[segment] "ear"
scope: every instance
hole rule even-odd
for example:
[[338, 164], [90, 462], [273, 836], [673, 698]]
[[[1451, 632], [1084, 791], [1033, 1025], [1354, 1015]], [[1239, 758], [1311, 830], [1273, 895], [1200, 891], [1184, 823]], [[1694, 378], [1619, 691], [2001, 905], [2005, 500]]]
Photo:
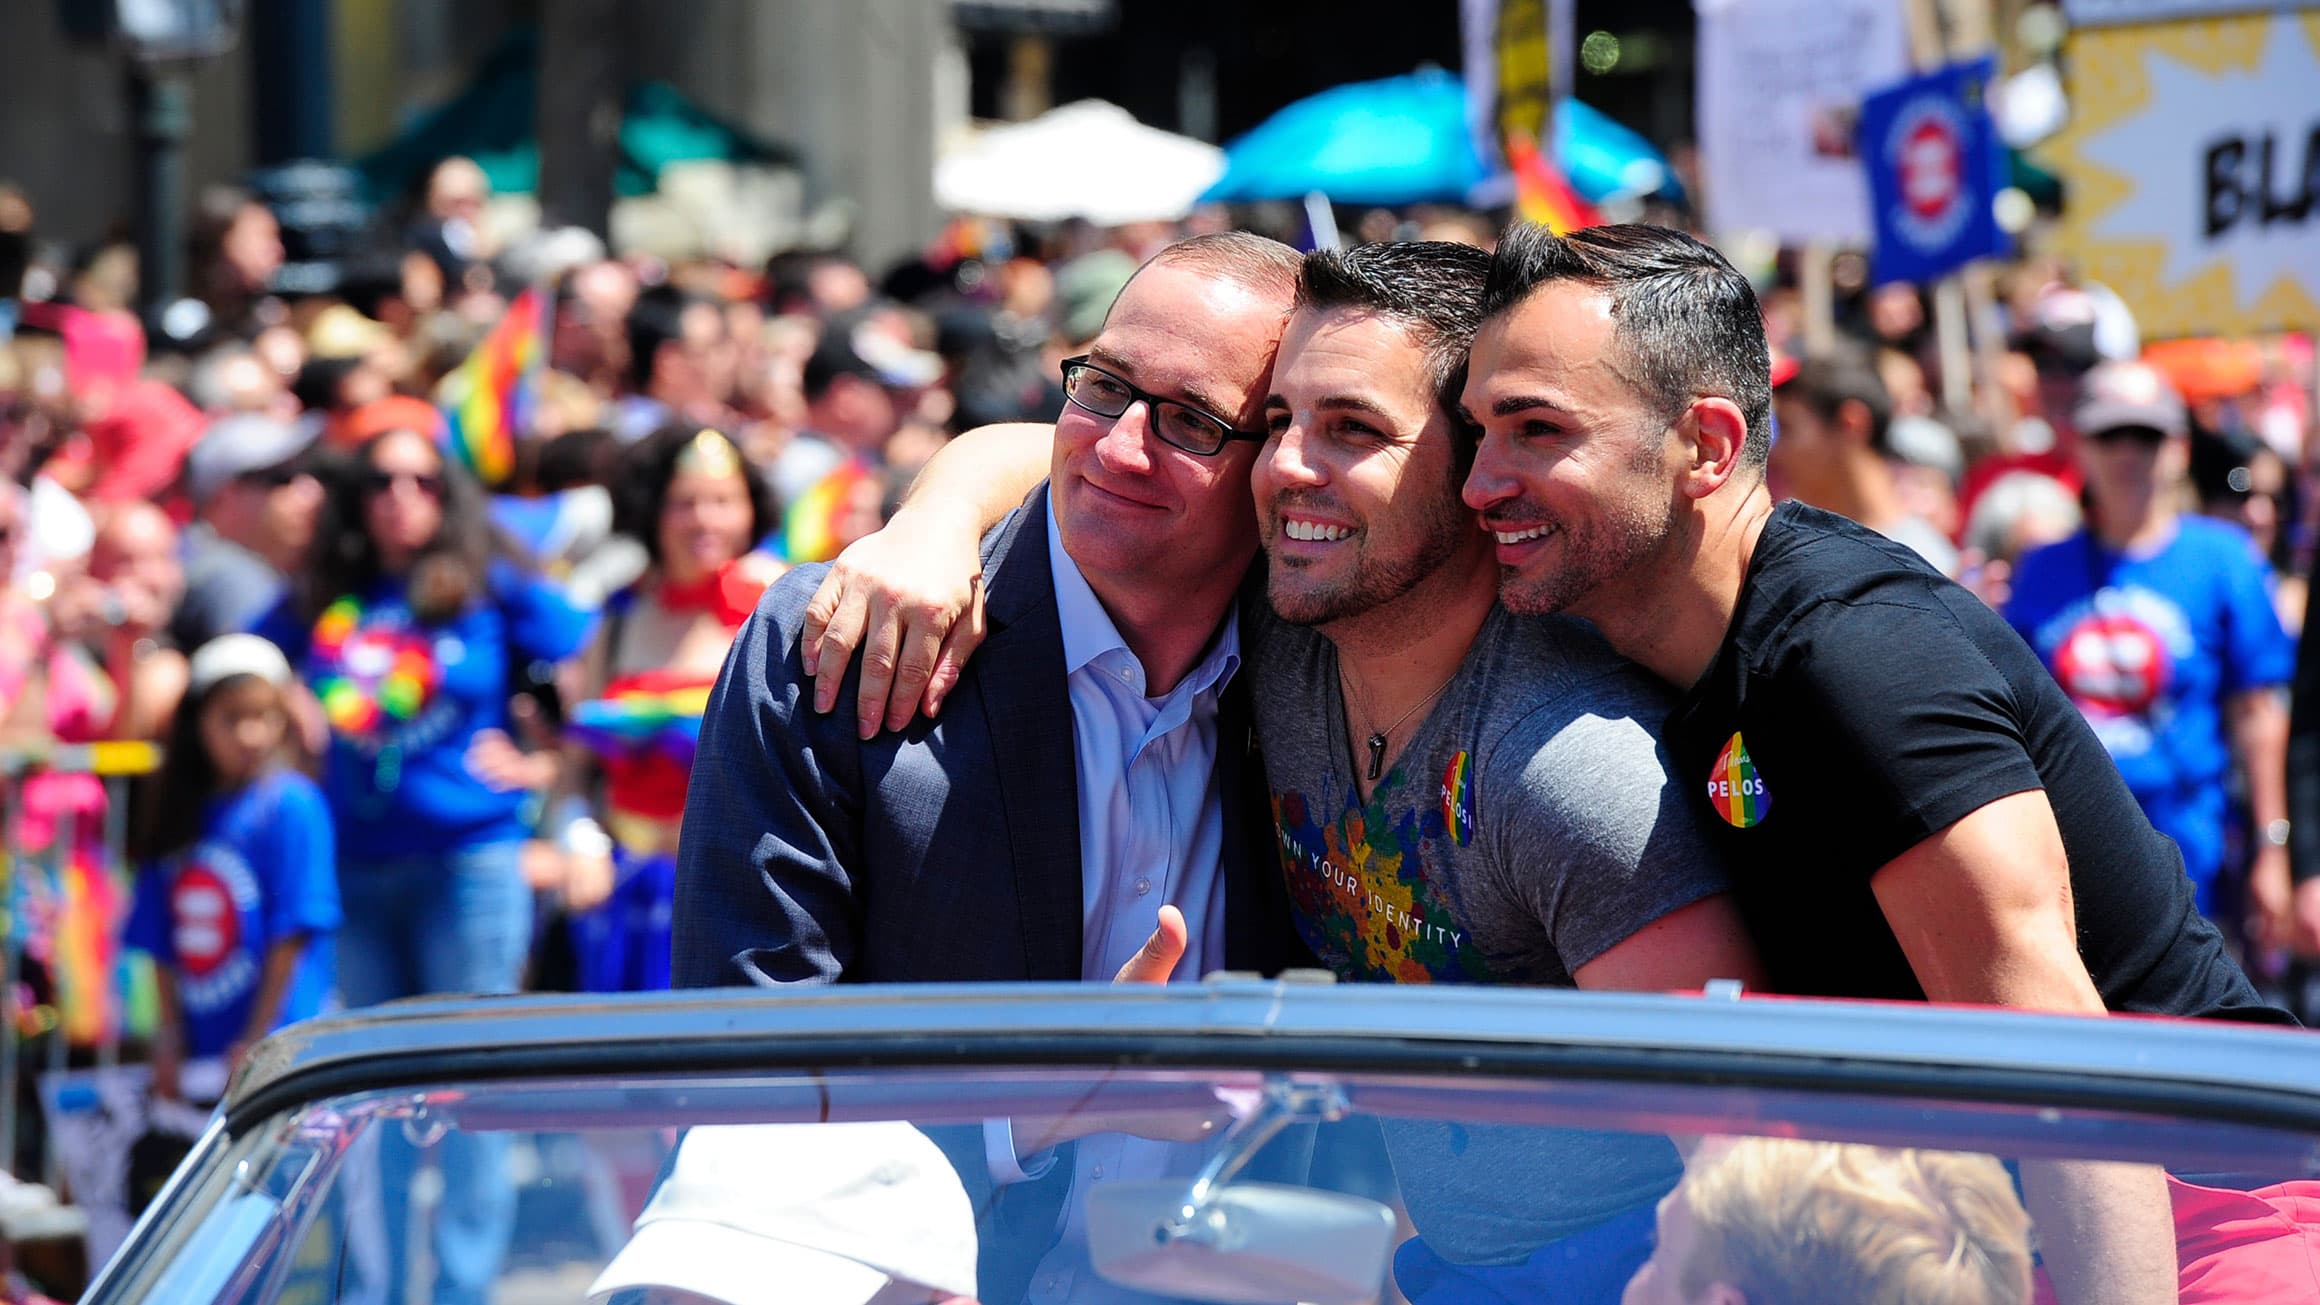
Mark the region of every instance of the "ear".
[[1725, 1282], [1717, 1281], [1709, 1284], [1696, 1299], [1694, 1305], [1748, 1305], [1747, 1297], [1741, 1289]]
[[1734, 403], [1718, 396], [1695, 400], [1676, 426], [1688, 460], [1680, 482], [1687, 497], [1705, 500], [1740, 471], [1747, 434], [1747, 420]]

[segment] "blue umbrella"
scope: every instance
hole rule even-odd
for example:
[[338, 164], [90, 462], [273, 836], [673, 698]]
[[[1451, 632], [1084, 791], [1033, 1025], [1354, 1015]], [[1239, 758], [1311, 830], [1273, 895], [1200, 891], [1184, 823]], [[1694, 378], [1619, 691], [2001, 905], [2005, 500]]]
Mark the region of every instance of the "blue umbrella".
[[1340, 203], [1391, 206], [1431, 201], [1460, 202], [1486, 172], [1469, 132], [1464, 84], [1450, 73], [1430, 68], [1399, 77], [1339, 86], [1293, 103], [1226, 146], [1225, 174], [1201, 197], [1205, 202], [1297, 198], [1317, 191]]
[[1663, 191], [1679, 201], [1683, 198], [1682, 186], [1665, 157], [1644, 138], [1578, 99], [1567, 99], [1557, 119], [1555, 157], [1574, 190], [1592, 204], [1612, 199], [1637, 197]]

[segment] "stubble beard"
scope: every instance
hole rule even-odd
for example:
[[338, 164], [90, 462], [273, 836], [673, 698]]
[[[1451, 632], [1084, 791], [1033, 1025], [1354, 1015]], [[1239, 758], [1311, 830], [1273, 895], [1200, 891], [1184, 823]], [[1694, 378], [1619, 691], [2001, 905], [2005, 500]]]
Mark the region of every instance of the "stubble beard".
[[1462, 539], [1475, 528], [1472, 517], [1455, 498], [1442, 498], [1429, 503], [1416, 527], [1415, 546], [1400, 556], [1379, 556], [1367, 548], [1372, 537], [1365, 528], [1350, 544], [1356, 551], [1351, 574], [1339, 580], [1307, 585], [1285, 585], [1308, 567], [1276, 561], [1272, 565], [1269, 597], [1277, 617], [1299, 626], [1322, 626], [1363, 616], [1406, 596], [1442, 568], [1457, 554]]

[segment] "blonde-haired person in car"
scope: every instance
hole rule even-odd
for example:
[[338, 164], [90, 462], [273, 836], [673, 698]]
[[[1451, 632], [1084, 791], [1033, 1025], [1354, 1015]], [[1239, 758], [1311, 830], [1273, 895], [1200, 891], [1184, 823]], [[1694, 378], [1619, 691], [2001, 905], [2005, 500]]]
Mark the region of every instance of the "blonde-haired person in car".
[[1855, 1305], [2023, 1305], [2031, 1299], [2030, 1221], [2002, 1164], [1986, 1155], [1769, 1138], [1709, 1139], [1693, 1156], [1682, 1184], [1661, 1203], [1655, 1254], [1628, 1284], [1621, 1305], [1798, 1305], [1840, 1301]]

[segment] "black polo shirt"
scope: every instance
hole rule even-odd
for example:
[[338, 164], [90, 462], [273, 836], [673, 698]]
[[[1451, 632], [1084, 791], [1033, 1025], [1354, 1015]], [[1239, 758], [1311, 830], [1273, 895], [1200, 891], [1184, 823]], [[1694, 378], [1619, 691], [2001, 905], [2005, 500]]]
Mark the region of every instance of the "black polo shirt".
[[2148, 822], [2097, 739], [2030, 649], [1993, 611], [1903, 547], [1841, 517], [1789, 502], [1776, 508], [1758, 541], [1727, 637], [1709, 671], [1677, 707], [1665, 735], [1679, 782], [1715, 813], [1710, 825], [1730, 862], [1738, 900], [1777, 991], [1817, 995], [1919, 1000], [1924, 995], [1870, 888], [1873, 874], [1923, 840], [1997, 798], [2043, 788], [2054, 808], [2070, 867], [2081, 956], [2111, 1010], [2285, 1021], [2287, 1016], [2263, 1004], [2209, 922], [2198, 914], [2177, 847]]

